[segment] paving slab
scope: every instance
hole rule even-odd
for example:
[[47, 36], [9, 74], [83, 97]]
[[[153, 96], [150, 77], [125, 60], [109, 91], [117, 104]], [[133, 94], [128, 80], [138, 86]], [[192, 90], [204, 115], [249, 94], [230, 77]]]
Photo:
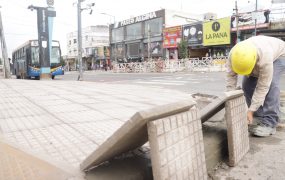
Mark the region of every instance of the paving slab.
[[[225, 106], [226, 112], [227, 132], [228, 141], [229, 155], [229, 165], [232, 166], [236, 166], [238, 163], [245, 155], [249, 150], [249, 138], [247, 120], [246, 112], [247, 112], [246, 108], [245, 97], [244, 97], [242, 92], [240, 92], [239, 97], [235, 97], [228, 100], [227, 101]], [[229, 93], [225, 93], [229, 97], [233, 96], [233, 94]]]
[[197, 108], [193, 107], [188, 111], [177, 114], [156, 120], [150, 121], [148, 123], [148, 131], [150, 148], [153, 172], [154, 180], [181, 179], [192, 179], [207, 180], [207, 172], [206, 167], [204, 146], [201, 122], [200, 116], [198, 112]]
[[174, 114], [186, 111], [190, 109], [196, 103], [190, 99], [175, 103], [174, 103], [156, 107], [148, 110], [140, 111], [135, 114], [109, 138], [89, 156], [81, 163], [81, 170], [87, 170], [95, 166], [97, 166], [104, 162], [113, 158], [116, 156], [139, 147], [146, 143], [148, 141], [147, 126], [147, 122], [154, 120]]

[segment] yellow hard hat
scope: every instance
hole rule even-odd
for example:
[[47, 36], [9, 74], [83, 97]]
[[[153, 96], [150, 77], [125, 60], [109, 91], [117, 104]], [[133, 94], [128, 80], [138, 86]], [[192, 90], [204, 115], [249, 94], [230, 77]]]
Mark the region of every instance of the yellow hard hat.
[[235, 73], [242, 75], [249, 75], [252, 71], [256, 63], [257, 57], [257, 51], [256, 47], [252, 44], [248, 42], [241, 42], [237, 44], [236, 44], [231, 51], [231, 57], [230, 55], [232, 68]]

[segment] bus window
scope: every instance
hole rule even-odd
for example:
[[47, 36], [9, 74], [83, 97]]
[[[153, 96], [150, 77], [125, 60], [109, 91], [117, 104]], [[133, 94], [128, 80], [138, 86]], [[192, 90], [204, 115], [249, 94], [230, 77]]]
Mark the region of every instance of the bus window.
[[32, 52], [32, 58], [31, 56], [32, 60], [32, 64], [39, 64], [39, 48], [37, 47], [33, 47], [31, 48]]
[[52, 47], [51, 54], [50, 63], [60, 63], [60, 51], [59, 47]]

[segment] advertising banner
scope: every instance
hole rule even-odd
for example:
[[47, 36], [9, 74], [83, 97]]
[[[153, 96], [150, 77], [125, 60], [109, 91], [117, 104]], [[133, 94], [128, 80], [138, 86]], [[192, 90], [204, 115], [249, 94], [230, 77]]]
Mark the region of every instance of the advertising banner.
[[189, 47], [190, 46], [193, 46], [202, 45], [203, 41], [203, 29], [202, 22], [198, 22], [200, 23], [195, 23], [183, 26], [183, 39], [188, 42]]
[[[238, 22], [239, 30], [243, 30], [254, 29], [255, 27], [255, 19], [256, 21], [256, 26], [257, 28], [261, 28], [268, 27], [269, 25], [269, 19], [270, 11], [268, 10], [261, 11], [244, 13], [240, 13], [238, 20], [239, 20]], [[236, 31], [236, 24], [237, 26], [236, 17], [232, 15], [231, 22], [232, 31]]]
[[229, 17], [225, 18], [219, 19], [215, 21], [204, 22], [203, 25], [203, 45], [206, 46], [217, 45], [230, 44], [230, 40], [231, 34], [230, 35], [231, 25], [231, 17]]
[[171, 27], [163, 29], [163, 38], [164, 36], [163, 44], [163, 48], [176, 48], [178, 44], [181, 40], [181, 26], [174, 26], [176, 27]]

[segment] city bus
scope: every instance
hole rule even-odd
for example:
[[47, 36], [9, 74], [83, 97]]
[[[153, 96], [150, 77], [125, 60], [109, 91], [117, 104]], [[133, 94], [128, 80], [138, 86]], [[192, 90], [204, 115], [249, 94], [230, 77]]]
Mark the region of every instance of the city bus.
[[[13, 75], [16, 75], [17, 79], [32, 79], [30, 78], [40, 79], [40, 68], [39, 47], [38, 40], [30, 40], [25, 43], [15, 50], [13, 51], [12, 56], [12, 70], [11, 70]], [[60, 63], [61, 55], [60, 43], [57, 41], [53, 40], [52, 43], [50, 62], [51, 74], [53, 80], [55, 76], [64, 74], [64, 69]]]

